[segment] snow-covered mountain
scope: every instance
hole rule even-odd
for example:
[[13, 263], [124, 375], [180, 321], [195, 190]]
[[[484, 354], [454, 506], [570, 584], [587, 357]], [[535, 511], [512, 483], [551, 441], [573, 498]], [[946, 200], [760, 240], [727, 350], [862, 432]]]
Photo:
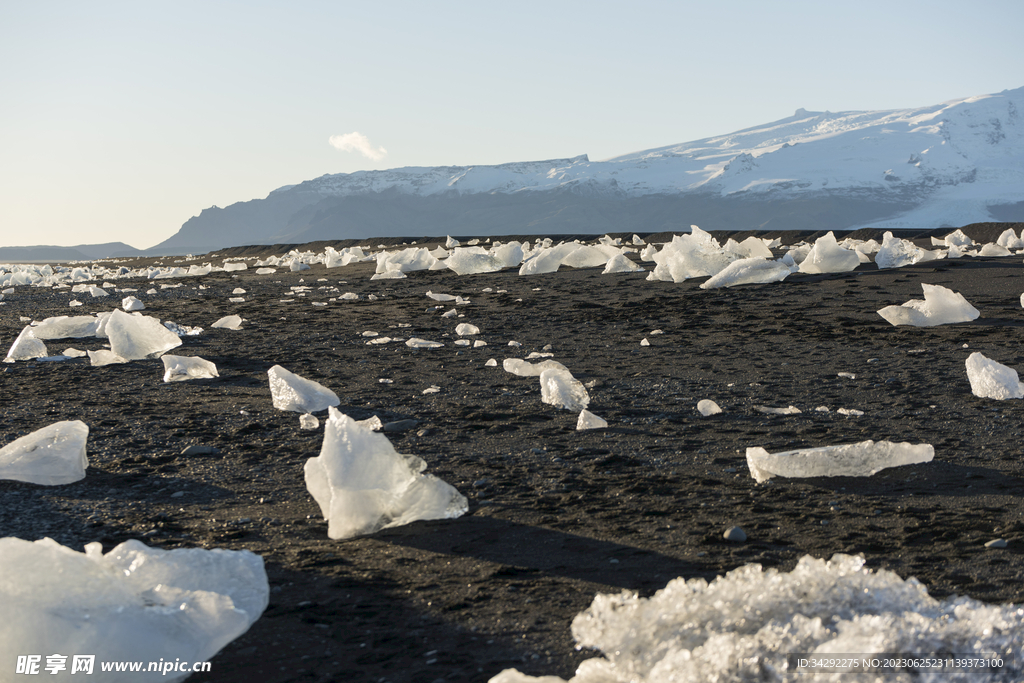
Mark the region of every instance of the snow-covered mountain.
[[585, 154], [574, 158], [480, 166], [415, 167], [328, 175], [273, 191], [267, 198], [206, 210], [186, 223], [177, 234], [156, 248], [163, 251], [212, 249], [238, 244], [289, 242], [381, 236], [533, 234], [679, 230], [695, 222], [705, 229], [903, 227], [958, 226], [973, 222], [1024, 219], [1024, 88], [905, 110], [830, 113], [799, 110], [791, 117], [726, 135], [591, 162]]

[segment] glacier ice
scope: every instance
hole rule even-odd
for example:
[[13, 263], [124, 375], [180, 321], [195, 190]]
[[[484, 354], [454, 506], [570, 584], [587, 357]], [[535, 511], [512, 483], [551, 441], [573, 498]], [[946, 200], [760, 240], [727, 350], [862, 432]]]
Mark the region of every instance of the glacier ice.
[[[582, 662], [570, 683], [620, 683], [762, 681], [776, 683], [835, 683], [839, 681], [979, 683], [1018, 680], [1024, 675], [1020, 657], [1024, 642], [1024, 611], [1019, 604], [991, 605], [965, 597], [932, 598], [917, 579], [902, 580], [894, 571], [866, 569], [864, 557], [836, 554], [828, 561], [804, 555], [790, 573], [751, 563], [712, 580], [678, 578], [647, 599], [630, 592], [596, 596], [591, 606], [572, 621], [572, 633], [579, 648], [596, 648], [605, 655]], [[919, 670], [870, 675], [843, 673], [815, 673], [796, 669], [789, 658], [792, 653], [806, 653], [826, 657], [852, 653], [869, 656], [895, 652], [928, 654], [955, 653], [982, 655], [997, 653], [1011, 664], [1000, 673], [966, 670], [930, 675]], [[559, 677], [531, 677], [510, 668], [490, 679], [490, 683], [560, 683]]]
[[979, 318], [980, 312], [968, 303], [962, 295], [939, 285], [923, 284], [924, 300], [910, 300], [899, 306], [894, 305], [880, 309], [877, 313], [892, 325], [932, 326], [970, 321]]
[[443, 347], [444, 343], [433, 341], [413, 337], [405, 342], [408, 347], [413, 348], [425, 348], [430, 349]]
[[581, 411], [586, 408], [589, 403], [589, 396], [583, 384], [564, 368], [549, 367], [541, 372], [539, 378], [541, 389], [541, 401], [559, 408], [574, 411]]
[[13, 362], [19, 360], [26, 360], [48, 356], [48, 352], [44, 342], [34, 336], [33, 328], [28, 324], [15, 340], [9, 350], [4, 362]]
[[300, 416], [300, 429], [305, 430], [314, 430], [318, 429], [320, 423], [318, 418], [310, 413], [307, 413]]
[[242, 318], [237, 315], [230, 315], [221, 318], [211, 324], [211, 328], [222, 328], [226, 329], [237, 330], [241, 328]]
[[831, 273], [852, 271], [860, 264], [860, 260], [855, 251], [844, 249], [838, 244], [833, 232], [829, 231], [826, 235], [818, 238], [800, 265], [800, 273]]
[[580, 412], [577, 423], [576, 430], [580, 431], [596, 429], [602, 429], [608, 427], [608, 422], [587, 410], [583, 408]]
[[129, 296], [122, 299], [122, 309], [129, 312], [140, 310], [145, 310], [145, 304], [134, 296]]
[[273, 405], [276, 409], [304, 413], [312, 413], [340, 404], [340, 400], [334, 392], [314, 381], [306, 379], [285, 369], [278, 364], [268, 370], [269, 381]]
[[34, 326], [32, 332], [33, 336], [40, 339], [82, 338], [99, 336], [99, 330], [100, 318], [86, 315], [87, 316], [58, 316], [45, 319]]
[[486, 273], [499, 271], [506, 267], [505, 263], [487, 250], [477, 247], [456, 248], [444, 262], [447, 267], [459, 275]]
[[644, 268], [635, 263], [624, 254], [621, 253], [608, 259], [602, 274], [608, 274], [632, 272], [639, 272], [644, 270]]
[[111, 352], [127, 360], [136, 360], [161, 354], [182, 344], [182, 339], [162, 325], [158, 319], [138, 314], [130, 314], [115, 308], [108, 318], [104, 330], [110, 342]]
[[709, 399], [703, 399], [697, 403], [697, 410], [705, 417], [721, 413], [722, 410], [717, 403]]
[[460, 323], [456, 328], [456, 333], [460, 336], [469, 336], [478, 335], [480, 331], [479, 327], [468, 323]]
[[[269, 585], [262, 559], [249, 551], [206, 550], [197, 548], [166, 550], [151, 548], [136, 540], [125, 541], [104, 555], [100, 542], [87, 544], [82, 554], [46, 538], [33, 542], [10, 537], [0, 539], [0, 596], [6, 617], [0, 627], [0, 659], [13, 663], [19, 653], [90, 653], [101, 661], [207, 661], [223, 647], [249, 629], [268, 605]], [[149, 672], [122, 676], [100, 674], [103, 680], [148, 681], [182, 681], [188, 674]], [[47, 680], [75, 680], [74, 676], [46, 676]]]
[[0, 479], [8, 479], [44, 485], [58, 485], [76, 482], [84, 478], [88, 462], [86, 447], [89, 429], [83, 421], [62, 421], [37, 430], [10, 443], [0, 449]]
[[918, 247], [909, 241], [894, 237], [891, 232], [885, 232], [883, 242], [875, 257], [876, 264], [881, 269], [900, 267], [936, 258], [936, 254]]
[[771, 261], [758, 257], [740, 259], [732, 262], [700, 285], [700, 289], [711, 289], [729, 287], [744, 284], [764, 284], [782, 281], [791, 274], [791, 269], [780, 261]]
[[387, 438], [330, 407], [322, 447], [319, 457], [307, 459], [304, 469], [306, 485], [328, 522], [328, 536], [333, 539], [349, 538], [420, 520], [456, 518], [468, 512], [468, 501], [455, 488], [433, 475], [423, 474], [427, 463], [415, 456], [399, 454]]
[[934, 448], [929, 444], [915, 444], [868, 440], [862, 442], [788, 451], [771, 454], [761, 447], [746, 448], [746, 459], [751, 475], [759, 484], [775, 476], [793, 478], [835, 476], [870, 476], [883, 469], [905, 465], [931, 462], [934, 456]]
[[107, 349], [94, 350], [86, 351], [90, 359], [90, 365], [98, 367], [113, 364], [127, 363], [128, 360]]
[[567, 368], [562, 364], [556, 361], [551, 360], [547, 360], [534, 364], [522, 359], [507, 358], [503, 361], [502, 366], [505, 371], [522, 377], [539, 376], [544, 370], [551, 369], [560, 369], [568, 372]]
[[978, 352], [973, 352], [966, 361], [966, 368], [973, 395], [980, 397], [1000, 400], [1024, 398], [1024, 384], [1020, 383], [1017, 371], [990, 359]]
[[196, 379], [217, 378], [219, 375], [215, 364], [199, 357], [189, 357], [165, 354], [161, 357], [165, 370], [163, 381], [166, 383]]

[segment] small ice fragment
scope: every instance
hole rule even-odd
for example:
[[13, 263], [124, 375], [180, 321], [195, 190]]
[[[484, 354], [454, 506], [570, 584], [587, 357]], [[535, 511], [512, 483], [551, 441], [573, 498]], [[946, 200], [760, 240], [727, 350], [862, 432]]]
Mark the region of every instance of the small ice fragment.
[[395, 381], [394, 380], [389, 378], [380, 378], [379, 377], [378, 382], [382, 384], [391, 384]]
[[583, 384], [564, 368], [551, 367], [541, 372], [539, 379], [541, 387], [542, 401], [555, 407], [572, 411], [582, 411], [589, 403], [589, 396]]
[[576, 430], [581, 431], [595, 429], [602, 429], [608, 427], [608, 422], [585, 409], [582, 409], [579, 415]]
[[747, 535], [741, 527], [733, 526], [726, 530], [723, 534], [723, 539], [732, 542], [741, 543], [747, 541]]
[[459, 340], [455, 340], [454, 344], [457, 346], [467, 347], [470, 346], [472, 342], [470, 340], [462, 339], [457, 339]]
[[934, 448], [929, 444], [896, 443], [885, 441], [876, 442], [870, 440], [858, 443], [812, 448], [769, 454], [765, 449], [758, 447], [746, 448], [747, 463], [752, 476], [759, 484], [775, 476], [794, 478], [828, 476], [870, 476], [885, 468], [929, 462], [934, 458]]
[[71, 307], [76, 307], [81, 306], [83, 305], [81, 301], [75, 300], [71, 300], [68, 305]]
[[376, 337], [378, 336], [378, 332], [374, 331], [370, 331], [368, 330], [363, 332], [362, 331], [362, 336], [365, 337]]
[[664, 334], [663, 330], [658, 329], [650, 331], [650, 336], [660, 335]]
[[241, 303], [245, 302], [245, 298], [243, 297], [231, 297], [227, 300], [232, 303]]
[[702, 416], [708, 416], [718, 414], [722, 412], [722, 410], [715, 401], [708, 399], [703, 399], [697, 403], [697, 410], [700, 412]]
[[359, 295], [352, 292], [346, 292], [338, 298], [342, 300], [359, 300]]
[[273, 404], [276, 409], [304, 413], [313, 413], [340, 404], [340, 400], [334, 392], [314, 381], [306, 379], [287, 370], [278, 364], [268, 370], [268, 374]]
[[825, 406], [820, 406], [815, 408], [815, 412], [827, 413], [831, 412], [829, 408]]
[[865, 412], [857, 409], [839, 408], [837, 411], [839, 414], [849, 416], [863, 416]]
[[196, 379], [215, 378], [220, 377], [215, 364], [199, 357], [187, 357], [166, 354], [161, 357], [166, 371], [162, 380], [166, 383]]
[[856, 375], [854, 373], [846, 372], [839, 372], [837, 377], [845, 378], [853, 380], [856, 379]]
[[473, 343], [473, 348], [477, 348], [485, 346], [487, 346], [486, 342], [482, 340], [474, 340]]
[[520, 342], [516, 341], [509, 341], [507, 345], [511, 347], [521, 347], [522, 345]]
[[790, 415], [803, 413], [801, 410], [792, 405], [786, 408], [777, 408], [760, 405], [755, 405], [754, 409], [762, 413], [780, 415]]
[[88, 465], [86, 446], [89, 429], [83, 421], [59, 421], [13, 441], [0, 449], [0, 478], [44, 485], [58, 485], [72, 483], [83, 479]]
[[495, 367], [497, 366], [497, 362], [494, 358], [487, 360], [484, 365], [487, 367]]
[[508, 358], [503, 361], [503, 369], [507, 372], [523, 377], [538, 376], [546, 369], [560, 369], [568, 372], [567, 368], [562, 364], [552, 360], [547, 360], [534, 364], [521, 359]]
[[387, 437], [370, 429], [330, 407], [320, 456], [307, 460], [304, 468], [306, 485], [328, 522], [328, 537], [338, 540], [373, 533], [382, 529], [403, 525], [419, 520], [455, 518], [468, 512], [468, 500], [450, 485], [434, 476], [422, 474], [427, 464], [419, 457], [397, 453]]
[[126, 311], [136, 311], [145, 309], [145, 304], [134, 296], [127, 296], [122, 301], [122, 308]]
[[380, 431], [384, 425], [378, 416], [374, 415], [366, 419], [358, 421], [355, 423], [374, 431]]
[[386, 337], [378, 337], [372, 338], [365, 342], [365, 344], [370, 345], [377, 345], [384, 344], [397, 340], [390, 337], [384, 336]]
[[101, 349], [94, 351], [87, 351], [92, 366], [103, 366], [111, 364], [116, 364], [127, 363], [128, 360], [106, 349]]
[[276, 273], [276, 268], [263, 267], [256, 270], [256, 275], [264, 275]]
[[425, 389], [420, 393], [424, 395], [430, 394], [439, 393], [442, 389], [437, 385], [433, 385]]
[[87, 352], [82, 350], [77, 349], [70, 347], [65, 349], [61, 354], [70, 358], [78, 358], [87, 356]]
[[231, 315], [220, 318], [210, 326], [213, 328], [219, 328], [237, 330], [241, 328], [242, 318], [237, 315]]
[[1005, 548], [1009, 545], [1006, 540], [1002, 538], [998, 538], [989, 541], [984, 544], [984, 547], [990, 549], [1001, 549]]
[[422, 338], [411, 338], [405, 342], [408, 347], [415, 348], [425, 348], [430, 349], [444, 347], [443, 343], [421, 339]]
[[1024, 384], [1020, 383], [1017, 371], [1012, 368], [989, 359], [979, 352], [973, 352], [966, 361], [966, 368], [973, 395], [980, 397], [1001, 400], [1015, 398], [1024, 398]]
[[233, 296], [234, 295], [238, 295], [247, 294], [246, 290], [240, 287], [236, 288], [232, 291]]
[[456, 309], [454, 308], [442, 314], [441, 318], [442, 317], [447, 318], [457, 317], [458, 313]]
[[314, 430], [318, 428], [320, 423], [318, 418], [310, 413], [307, 413], [300, 416], [300, 429], [305, 430]]
[[532, 352], [527, 356], [527, 360], [531, 360], [539, 358], [551, 358], [554, 354], [550, 352]]
[[645, 347], [650, 346], [650, 342], [647, 338], [643, 338], [640, 343], [640, 346], [644, 346]]
[[456, 328], [456, 333], [460, 336], [470, 336], [480, 334], [480, 328], [474, 325], [467, 323], [460, 323]]

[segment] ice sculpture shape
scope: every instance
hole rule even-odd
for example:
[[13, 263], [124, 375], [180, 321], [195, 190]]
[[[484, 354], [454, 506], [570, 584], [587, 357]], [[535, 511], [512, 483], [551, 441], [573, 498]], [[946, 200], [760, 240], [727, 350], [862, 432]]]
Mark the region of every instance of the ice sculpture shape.
[[333, 539], [349, 538], [420, 520], [456, 518], [468, 512], [468, 500], [453, 487], [435, 476], [422, 473], [427, 464], [417, 456], [397, 454], [387, 437], [330, 407], [320, 456], [307, 460], [304, 469], [306, 485], [328, 522], [328, 536]]
[[89, 429], [83, 421], [64, 421], [55, 423], [35, 431], [12, 442], [0, 449], [0, 479], [7, 479], [43, 485], [58, 485], [76, 482], [84, 478], [88, 462], [86, 447]]
[[188, 357], [172, 355], [165, 355], [161, 357], [166, 371], [162, 380], [166, 383], [196, 379], [217, 378], [219, 374], [214, 363], [198, 357]]
[[104, 330], [110, 341], [111, 351], [118, 356], [128, 360], [136, 360], [159, 355], [182, 344], [182, 339], [162, 325], [158, 319], [141, 315], [134, 315], [115, 309], [108, 318]]
[[868, 440], [863, 442], [796, 450], [771, 454], [761, 447], [746, 448], [746, 458], [751, 475], [759, 484], [775, 476], [794, 478], [833, 476], [870, 476], [886, 468], [929, 462], [934, 458], [934, 448], [929, 444], [915, 444]]
[[17, 360], [26, 360], [48, 356], [48, 352], [44, 342], [34, 336], [33, 328], [30, 326], [26, 326], [15, 340], [9, 350], [4, 362], [13, 362]]
[[585, 409], [580, 412], [576, 427], [577, 431], [581, 431], [595, 429], [602, 429], [608, 427], [608, 422]]
[[226, 329], [237, 330], [241, 328], [242, 318], [237, 315], [229, 315], [219, 319], [210, 326], [213, 328], [222, 328]]
[[340, 399], [334, 392], [314, 381], [306, 379], [285, 369], [278, 364], [268, 370], [268, 374], [273, 404], [276, 409], [304, 413], [312, 413], [340, 404]]
[[589, 405], [589, 396], [584, 386], [567, 370], [563, 368], [548, 368], [541, 372], [539, 379], [541, 388], [542, 402], [552, 405], [558, 408], [574, 411], [581, 411]]
[[888, 306], [876, 312], [892, 325], [932, 326], [970, 321], [979, 318], [980, 312], [966, 301], [962, 295], [942, 286], [922, 283], [925, 298], [921, 300], [910, 300], [899, 306]]
[[[857, 675], [839, 672], [815, 673], [795, 669], [789, 662], [790, 653], [807, 653], [827, 657], [843, 652], [868, 656], [894, 652], [973, 654], [981, 658], [986, 653], [1019, 654], [1024, 646], [1024, 611], [1019, 604], [991, 605], [958, 595], [940, 601], [929, 596], [924, 585], [912, 578], [905, 581], [892, 571], [866, 569], [864, 557], [836, 554], [828, 561], [804, 555], [790, 573], [748, 564], [713, 580], [677, 578], [648, 599], [631, 592], [596, 596], [591, 606], [572, 621], [572, 632], [579, 648], [599, 648], [605, 656], [583, 661], [570, 683], [629, 683], [733, 681], [771, 681], [775, 683], [815, 683], [868, 680], [873, 682], [952, 681], [987, 683], [1020, 679], [1023, 672], [1018, 655], [1004, 671], [961, 670], [934, 674], [908, 671]], [[558, 683], [558, 677], [533, 678], [510, 668], [491, 679], [489, 683]]]
[[753, 258], [746, 258], [734, 261], [700, 285], [700, 289], [711, 289], [729, 287], [744, 284], [762, 284], [782, 281], [791, 274], [790, 268], [780, 261], [771, 261], [758, 257]]
[[807, 273], [829, 273], [853, 271], [861, 262], [855, 251], [845, 249], [839, 246], [832, 231], [817, 239], [812, 247], [800, 265], [800, 272]]
[[[0, 658], [13, 664], [19, 653], [87, 653], [96, 655], [96, 672], [104, 680], [169, 682], [185, 680], [189, 673], [142, 672], [123, 675], [99, 674], [98, 661], [205, 661], [248, 629], [260, 616], [268, 603], [269, 585], [261, 557], [248, 551], [189, 549], [162, 550], [148, 547], [136, 540], [125, 541], [104, 555], [100, 543], [89, 543], [81, 554], [48, 538], [33, 542], [11, 537], [0, 539], [0, 601], [4, 606], [5, 619], [0, 624]], [[46, 677], [73, 681], [76, 677]]]
[[999, 400], [1024, 398], [1024, 384], [1020, 383], [1017, 371], [990, 359], [978, 352], [973, 352], [966, 361], [966, 368], [973, 395], [980, 397]]

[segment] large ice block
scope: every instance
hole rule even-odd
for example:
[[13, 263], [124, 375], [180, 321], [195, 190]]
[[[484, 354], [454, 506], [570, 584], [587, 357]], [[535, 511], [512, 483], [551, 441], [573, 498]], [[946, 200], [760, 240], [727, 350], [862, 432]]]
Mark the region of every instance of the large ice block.
[[306, 485], [328, 522], [328, 536], [333, 539], [345, 539], [420, 520], [454, 518], [463, 515], [468, 509], [467, 499], [450, 485], [434, 476], [422, 473], [427, 464], [419, 457], [398, 454], [385, 436], [330, 407], [320, 456], [308, 459], [304, 467]]
[[[162, 550], [148, 547], [136, 540], [125, 541], [104, 555], [100, 543], [89, 543], [81, 554], [48, 538], [33, 542], [11, 537], [0, 539], [0, 600], [5, 618], [0, 621], [0, 660], [10, 666], [4, 677], [12, 675], [17, 655], [42, 654], [44, 667], [47, 655], [58, 653], [69, 656], [66, 669], [54, 675], [41, 669], [40, 674], [47, 680], [74, 682], [81, 678], [108, 681], [182, 681], [189, 673], [151, 671], [117, 673], [100, 671], [100, 662], [134, 661], [195, 662], [209, 661], [219, 650], [246, 631], [268, 605], [269, 586], [261, 557], [248, 551], [189, 549]], [[96, 655], [92, 677], [81, 671], [72, 674], [72, 654]]]
[[112, 352], [118, 356], [128, 360], [136, 360], [159, 355], [182, 344], [181, 339], [161, 324], [157, 318], [136, 314], [130, 314], [115, 308], [107, 320], [104, 330], [110, 342]]
[[976, 319], [980, 316], [980, 312], [965, 300], [962, 295], [939, 285], [922, 283], [925, 298], [921, 300], [910, 300], [899, 306], [889, 306], [879, 310], [878, 314], [893, 325], [930, 326], [966, 322]]
[[567, 370], [563, 368], [550, 367], [541, 372], [539, 379], [541, 388], [542, 402], [564, 409], [576, 412], [581, 411], [589, 405], [589, 396], [584, 385]]
[[1017, 371], [988, 358], [979, 352], [973, 352], [966, 361], [966, 369], [973, 394], [980, 397], [1000, 400], [1024, 398], [1024, 384], [1020, 383]]
[[0, 479], [8, 479], [44, 485], [58, 485], [76, 482], [84, 478], [88, 462], [86, 447], [89, 429], [83, 421], [62, 421], [47, 426], [15, 440], [0, 449]]
[[768, 453], [764, 448], [756, 447], [746, 448], [746, 459], [752, 477], [760, 484], [775, 476], [792, 478], [847, 476], [870, 476], [886, 468], [929, 462], [934, 458], [934, 448], [929, 444], [915, 444], [868, 440], [859, 443], [828, 446], [774, 453]]
[[217, 378], [219, 374], [214, 363], [198, 357], [190, 357], [171, 355], [167, 354], [161, 357], [165, 370], [163, 381], [166, 383], [196, 379]]

